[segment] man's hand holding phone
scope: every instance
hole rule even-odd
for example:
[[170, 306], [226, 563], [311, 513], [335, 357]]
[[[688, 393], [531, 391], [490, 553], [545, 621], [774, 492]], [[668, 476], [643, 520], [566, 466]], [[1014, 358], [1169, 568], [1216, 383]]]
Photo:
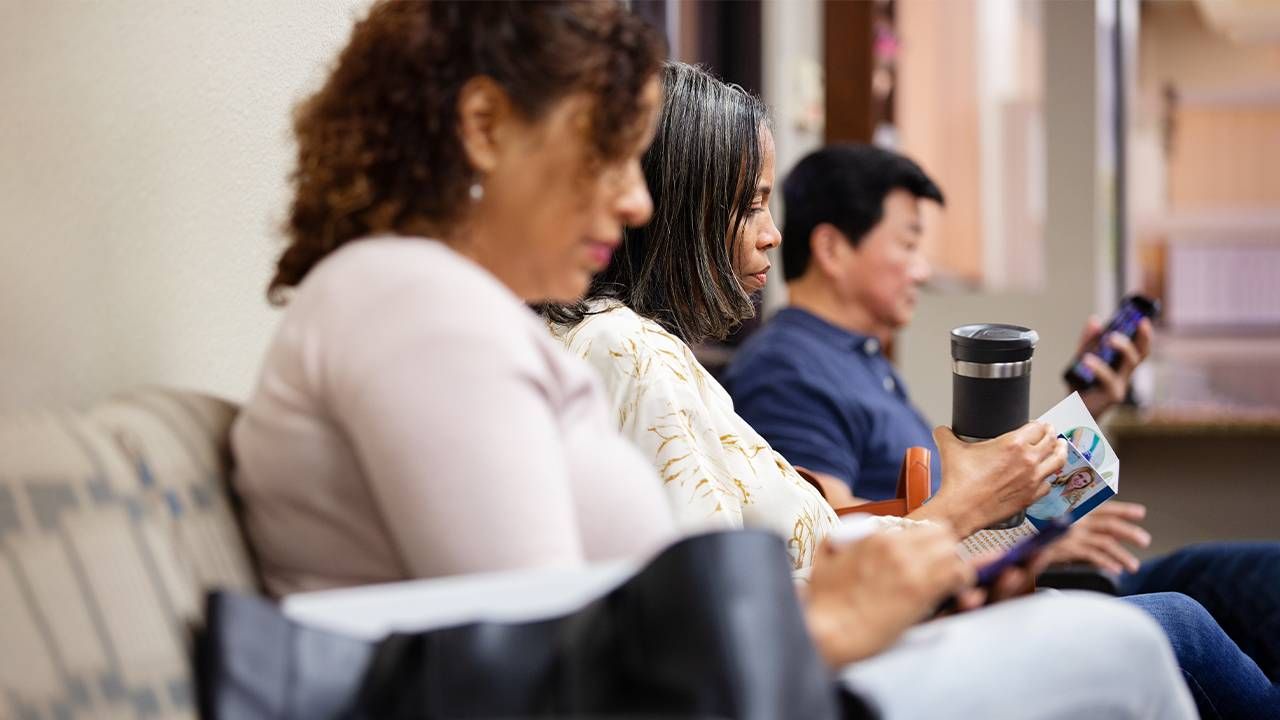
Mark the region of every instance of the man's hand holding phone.
[[[1120, 333], [1113, 332], [1101, 339], [1102, 327], [1097, 317], [1090, 317], [1082, 336], [1081, 348], [1082, 354], [1081, 359], [1093, 372], [1097, 379], [1095, 384], [1081, 392], [1081, 398], [1094, 417], [1099, 417], [1109, 409], [1126, 398], [1132, 373], [1150, 354], [1154, 328], [1149, 318], [1141, 320], [1133, 340]], [[1119, 367], [1114, 369], [1095, 354], [1085, 350], [1098, 340], [1111, 346], [1121, 359]]]
[[1080, 392], [1083, 401], [1094, 418], [1100, 417], [1109, 408], [1125, 399], [1133, 372], [1150, 354], [1153, 335], [1152, 319], [1159, 313], [1160, 303], [1139, 295], [1127, 296], [1104, 328], [1097, 317], [1090, 317], [1082, 335], [1079, 351], [1064, 375], [1069, 387]]

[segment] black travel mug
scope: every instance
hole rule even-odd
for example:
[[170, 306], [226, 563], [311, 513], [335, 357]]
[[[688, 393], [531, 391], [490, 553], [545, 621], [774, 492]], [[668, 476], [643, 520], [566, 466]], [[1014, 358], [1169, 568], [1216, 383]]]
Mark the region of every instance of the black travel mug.
[[[953, 375], [953, 401], [952, 430], [962, 440], [975, 441], [993, 438], [1022, 426], [1029, 420], [1030, 383], [1032, 358], [1038, 338], [1036, 331], [1016, 325], [983, 323], [957, 327], [951, 331], [951, 348]], [[1014, 516], [989, 527], [993, 529], [1013, 528], [1025, 521], [1025, 513], [1020, 511]]]

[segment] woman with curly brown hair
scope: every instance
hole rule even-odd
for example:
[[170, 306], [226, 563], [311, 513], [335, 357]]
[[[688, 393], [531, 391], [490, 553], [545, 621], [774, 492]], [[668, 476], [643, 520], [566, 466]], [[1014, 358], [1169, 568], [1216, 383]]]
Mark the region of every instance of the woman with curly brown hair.
[[563, 355], [524, 301], [579, 296], [619, 243], [623, 225], [645, 223], [652, 207], [638, 164], [658, 107], [660, 46], [641, 22], [615, 3], [385, 2], [358, 24], [325, 85], [297, 110], [298, 165], [286, 247], [268, 291], [273, 301], [289, 305], [263, 367], [259, 385], [232, 432], [249, 533], [260, 555], [268, 589], [274, 594], [457, 573], [578, 563], [653, 550], [672, 537], [672, 522], [646, 465], [628, 460], [634, 451], [606, 425], [590, 371]]
[[[265, 360], [257, 388], [232, 431], [247, 528], [271, 594], [507, 569], [569, 566], [651, 553], [678, 538], [663, 492], [649, 462], [616, 432], [594, 371], [560, 347], [526, 302], [574, 302], [608, 263], [625, 227], [643, 225], [653, 210], [638, 161], [650, 141], [661, 101], [659, 44], [644, 25], [616, 2], [379, 2], [356, 28], [326, 83], [299, 111], [294, 125], [300, 146], [289, 238], [270, 288], [272, 300], [289, 304]], [[863, 685], [879, 699], [901, 692], [914, 651], [889, 648], [903, 632], [953, 592], [967, 608], [980, 602], [971, 567], [955, 555], [950, 532], [929, 528], [820, 547], [804, 597], [804, 621], [820, 653], [832, 666], [867, 659]], [[1183, 717], [1171, 657], [1153, 627], [1084, 600], [1061, 600], [1095, 619], [1099, 654], [1145, 668], [1140, 676], [1113, 662], [1101, 662], [1077, 677], [1108, 686], [1085, 691], [1117, 715]], [[980, 613], [1013, 627], [1045, 602], [1026, 601]], [[990, 623], [951, 620], [979, 636]], [[780, 545], [777, 566], [760, 572], [786, 572]], [[963, 681], [929, 685], [960, 689]]]

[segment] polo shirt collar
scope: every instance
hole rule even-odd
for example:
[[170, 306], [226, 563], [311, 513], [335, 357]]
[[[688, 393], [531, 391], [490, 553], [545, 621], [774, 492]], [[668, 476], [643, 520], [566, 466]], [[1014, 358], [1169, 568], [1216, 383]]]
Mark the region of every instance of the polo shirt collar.
[[851, 350], [871, 358], [881, 352], [881, 344], [877, 338], [847, 330], [837, 326], [801, 308], [788, 306], [778, 312], [779, 317], [785, 317], [786, 321], [802, 326], [814, 333], [825, 343], [842, 350]]

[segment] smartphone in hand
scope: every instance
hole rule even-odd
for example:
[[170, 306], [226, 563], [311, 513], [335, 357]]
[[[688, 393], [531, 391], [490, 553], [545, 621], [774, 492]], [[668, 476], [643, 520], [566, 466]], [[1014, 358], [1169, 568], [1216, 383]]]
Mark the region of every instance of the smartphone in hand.
[[1096, 381], [1095, 373], [1083, 361], [1083, 354], [1090, 353], [1096, 355], [1113, 368], [1117, 368], [1121, 362], [1121, 355], [1106, 342], [1106, 337], [1113, 332], [1119, 332], [1132, 339], [1135, 335], [1142, 318], [1156, 318], [1161, 310], [1158, 302], [1145, 296], [1134, 294], [1125, 297], [1114, 315], [1097, 338], [1075, 357], [1064, 374], [1064, 378], [1073, 391], [1083, 391], [1092, 386]]
[[1043, 526], [1039, 532], [1018, 542], [999, 558], [978, 570], [976, 586], [981, 587], [991, 587], [1006, 569], [1026, 563], [1039, 551], [1055, 541], [1067, 532], [1071, 524], [1071, 517], [1067, 515], [1056, 518]]
[[[1021, 540], [997, 559], [978, 570], [975, 587], [989, 589], [993, 587], [1003, 573], [1010, 568], [1025, 564], [1033, 558], [1035, 554], [1064, 535], [1070, 527], [1072, 520], [1068, 514], [1054, 519], [1045, 525], [1038, 533]], [[934, 616], [947, 614], [956, 610], [958, 606], [958, 595], [952, 595], [945, 599], [935, 611]]]

